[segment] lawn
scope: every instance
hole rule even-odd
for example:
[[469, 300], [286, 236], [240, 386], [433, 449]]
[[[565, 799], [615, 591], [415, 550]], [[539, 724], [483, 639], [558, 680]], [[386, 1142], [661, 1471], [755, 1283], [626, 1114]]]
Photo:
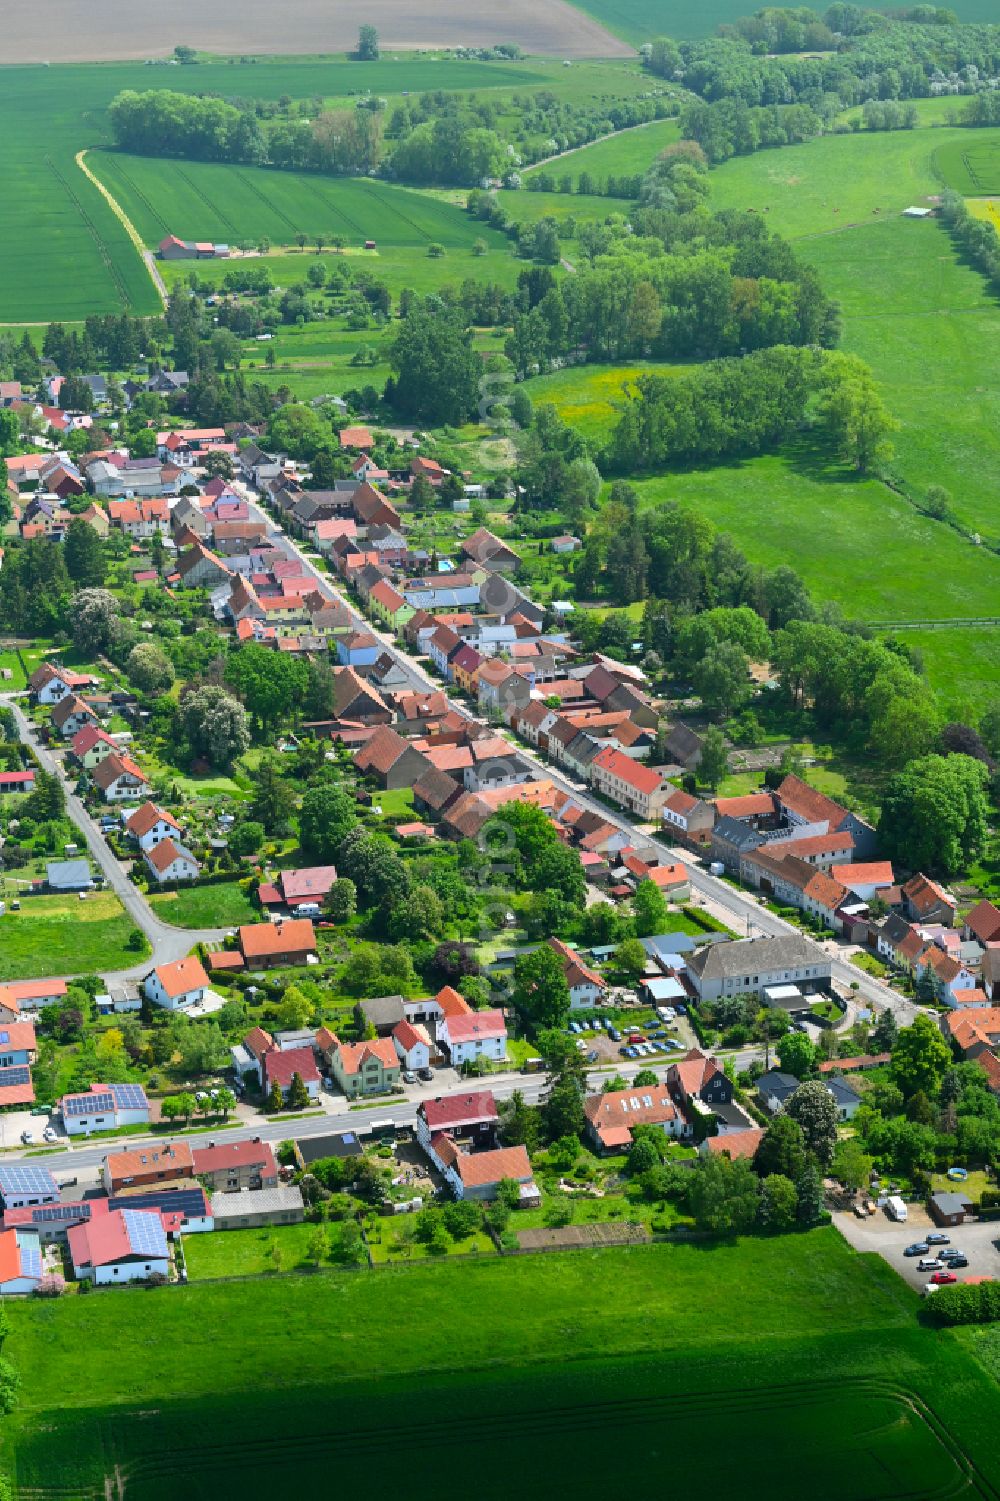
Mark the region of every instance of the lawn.
[[127, 947], [134, 925], [112, 892], [91, 892], [83, 903], [75, 896], [43, 896], [24, 899], [21, 911], [0, 916], [0, 982], [46, 976], [84, 974], [127, 968], [141, 962], [150, 949], [144, 939], [140, 950]]
[[[315, 1265], [308, 1248], [316, 1230], [315, 1224], [304, 1223], [190, 1235], [184, 1239], [184, 1251], [189, 1278], [193, 1281], [211, 1279], [276, 1274], [275, 1247], [282, 1271], [292, 1271]], [[339, 1226], [333, 1222], [326, 1227], [331, 1248], [339, 1244]], [[330, 1261], [329, 1255], [321, 1265]]]
[[260, 913], [252, 905], [246, 892], [235, 882], [182, 889], [176, 892], [152, 893], [149, 898], [151, 907], [163, 921], [177, 927], [198, 929], [235, 926], [256, 921]]
[[[9, 692], [24, 688], [26, 681], [25, 675], [17, 652], [13, 650], [0, 650], [0, 692]], [[11, 677], [5, 676], [8, 671]]]
[[[289, 1275], [11, 1305], [6, 1355], [22, 1370], [22, 1406], [5, 1427], [6, 1452], [15, 1452], [19, 1488], [89, 1496], [114, 1469], [137, 1501], [164, 1501], [182, 1486], [197, 1497], [265, 1498], [292, 1473], [298, 1488], [326, 1484], [333, 1463], [341, 1486], [368, 1485], [377, 1448], [380, 1489], [403, 1488], [416, 1499], [467, 1496], [470, 1465], [477, 1465], [476, 1492], [494, 1501], [511, 1494], [510, 1464], [481, 1465], [485, 1446], [503, 1455], [517, 1433], [518, 1494], [533, 1501], [558, 1490], [588, 1500], [646, 1483], [668, 1455], [672, 1489], [696, 1492], [711, 1452], [713, 1488], [783, 1501], [808, 1493], [823, 1501], [887, 1501], [920, 1495], [987, 1496], [1000, 1464], [997, 1389], [957, 1340], [916, 1326], [917, 1300], [878, 1257], [857, 1257], [831, 1229], [800, 1236], [719, 1246], [663, 1245], [591, 1253], [423, 1262], [379, 1273]], [[449, 1413], [449, 1462], [443, 1471], [431, 1413]], [[766, 1484], [756, 1461], [763, 1441], [769, 1449]], [[51, 1406], [57, 1371], [60, 1405]], [[188, 1258], [203, 1253], [186, 1239]]]

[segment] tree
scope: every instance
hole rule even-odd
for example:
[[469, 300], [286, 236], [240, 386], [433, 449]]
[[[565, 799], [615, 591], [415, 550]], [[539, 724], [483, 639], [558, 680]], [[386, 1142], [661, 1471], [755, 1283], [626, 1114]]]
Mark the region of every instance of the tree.
[[281, 774], [279, 763], [275, 756], [267, 755], [262, 758], [256, 774], [254, 796], [249, 810], [252, 818], [263, 824], [265, 831], [270, 834], [281, 833], [288, 827], [296, 806], [296, 797], [293, 789]]
[[303, 798], [299, 820], [299, 839], [303, 855], [315, 863], [324, 864], [332, 863], [340, 844], [357, 824], [357, 806], [353, 797], [345, 788], [332, 783], [321, 783], [307, 791]]
[[130, 652], [125, 665], [125, 671], [131, 683], [142, 693], [157, 694], [166, 691], [173, 684], [175, 675], [172, 662], [160, 648], [151, 642], [140, 642]]
[[81, 517], [75, 517], [68, 526], [64, 537], [63, 552], [67, 571], [72, 581], [80, 588], [101, 586], [104, 582], [107, 568], [103, 545], [94, 527]]
[[307, 1243], [306, 1254], [316, 1268], [329, 1255], [329, 1243], [327, 1227], [321, 1223], [317, 1223], [311, 1233]]
[[794, 1183], [786, 1176], [775, 1173], [765, 1177], [762, 1183], [759, 1210], [760, 1223], [765, 1228], [776, 1232], [788, 1231], [797, 1221], [798, 1196]]
[[931, 1097], [936, 1097], [942, 1079], [952, 1062], [951, 1053], [934, 1020], [926, 1015], [918, 1015], [910, 1026], [900, 1030], [893, 1052], [890, 1074], [907, 1099], [920, 1091]]
[[524, 1145], [530, 1152], [534, 1151], [538, 1141], [540, 1122], [538, 1110], [527, 1105], [523, 1093], [520, 1089], [515, 1089], [507, 1101], [502, 1102], [500, 1106], [500, 1134], [505, 1145]]
[[[634, 1076], [633, 1085], [637, 1087], [655, 1087], [659, 1082], [658, 1078], [654, 1070], [646, 1068], [641, 1070]], [[628, 1087], [623, 1084], [623, 1088]]]
[[585, 1126], [585, 1118], [583, 1106], [583, 1082], [576, 1074], [565, 1074], [558, 1077], [551, 1086], [541, 1108], [542, 1121], [548, 1141], [557, 1141], [565, 1137], [579, 1138]]
[[808, 1158], [795, 1181], [798, 1204], [797, 1215], [799, 1223], [808, 1226], [817, 1223], [823, 1213], [823, 1192], [821, 1175], [815, 1163]]
[[298, 986], [293, 983], [284, 990], [278, 1009], [277, 1024], [281, 1030], [299, 1031], [309, 1026], [315, 1008], [313, 1002], [308, 999]]
[[238, 857], [248, 857], [260, 850], [265, 838], [265, 831], [262, 823], [252, 820], [246, 820], [234, 826], [229, 835], [229, 847], [231, 852]]
[[713, 709], [722, 717], [738, 712], [750, 698], [753, 688], [749, 675], [749, 663], [746, 655], [739, 645], [732, 641], [720, 640], [709, 647], [691, 673], [693, 686], [707, 707]]
[[563, 971], [563, 961], [550, 946], [544, 945], [533, 952], [519, 957], [515, 963], [512, 1001], [516, 1008], [534, 1029], [564, 1027], [570, 1013], [571, 1005], [569, 989]]
[[785, 1034], [777, 1043], [776, 1050], [782, 1069], [803, 1081], [814, 1073], [816, 1065], [816, 1047], [804, 1033], [791, 1031]]
[[723, 733], [717, 726], [709, 725], [704, 732], [702, 738], [702, 752], [697, 771], [702, 782], [714, 791], [728, 774], [728, 752]]
[[391, 908], [388, 924], [388, 935], [394, 942], [425, 942], [440, 936], [445, 924], [445, 909], [441, 899], [431, 886], [418, 883]]
[[237, 1103], [235, 1094], [226, 1087], [218, 1087], [214, 1093], [214, 1102], [216, 1111], [225, 1121], [236, 1108]]
[[228, 766], [250, 747], [250, 735], [246, 711], [241, 704], [221, 687], [206, 684], [182, 697], [179, 710], [180, 723], [194, 758], [201, 758], [218, 767]]
[[642, 938], [661, 933], [665, 930], [669, 915], [668, 905], [659, 887], [651, 880], [647, 878], [641, 881], [637, 887], [632, 900], [632, 905], [637, 937]]
[[750, 1164], [744, 1159], [731, 1160], [727, 1153], [709, 1153], [701, 1160], [692, 1175], [692, 1183], [689, 1195], [689, 1206], [699, 1229], [713, 1235], [730, 1236], [744, 1233], [752, 1227], [757, 1217], [760, 1198], [760, 1183]]
[[978, 759], [964, 755], [928, 755], [911, 762], [889, 780], [883, 796], [878, 831], [888, 855], [906, 867], [950, 876], [959, 873], [983, 849], [989, 824], [988, 768]]
[[284, 1106], [284, 1096], [281, 1087], [275, 1079], [270, 1088], [267, 1095], [265, 1107], [268, 1114], [276, 1114], [281, 1112]]
[[641, 1136], [634, 1140], [627, 1155], [626, 1170], [629, 1177], [636, 1178], [657, 1167], [660, 1161], [660, 1156], [653, 1142], [647, 1137]]
[[784, 1114], [779, 1114], [768, 1126], [757, 1148], [753, 1161], [754, 1168], [760, 1177], [764, 1178], [772, 1174], [779, 1174], [795, 1181], [805, 1161], [805, 1145], [802, 1129], [796, 1120]]
[[614, 963], [616, 968], [633, 980], [640, 979], [646, 967], [647, 957], [645, 950], [639, 940], [634, 938], [629, 938], [620, 943], [614, 954]]
[[786, 1113], [801, 1126], [805, 1145], [823, 1167], [829, 1166], [836, 1143], [838, 1115], [836, 1106], [824, 1083], [817, 1080], [802, 1084], [792, 1095], [785, 1106]]
[[308, 1108], [311, 1100], [306, 1086], [299, 1072], [294, 1070], [289, 1088], [288, 1097], [288, 1109], [293, 1110], [302, 1110]]
[[361, 26], [359, 30], [359, 38], [356, 56], [358, 60], [367, 61], [378, 60], [380, 54], [378, 32], [374, 25], [368, 24]]
[[869, 1183], [872, 1166], [872, 1158], [866, 1154], [860, 1141], [856, 1137], [837, 1142], [832, 1161], [832, 1173], [848, 1189], [855, 1192]]
[[168, 1096], [161, 1101], [161, 1118], [170, 1121], [184, 1118], [185, 1112], [180, 1096]]
[[222, 478], [228, 480], [234, 478], [234, 468], [231, 455], [223, 450], [212, 450], [207, 453], [203, 460], [203, 467], [208, 478]]
[[841, 458], [862, 474], [889, 461], [894, 453], [889, 436], [899, 426], [883, 403], [869, 367], [855, 356], [838, 352], [827, 354], [819, 410], [820, 422], [829, 440]]
[[357, 912], [357, 891], [354, 881], [342, 876], [334, 882], [328, 894], [325, 904], [329, 916], [337, 923], [349, 923]]
[[111, 641], [115, 624], [119, 616], [119, 607], [115, 596], [103, 588], [90, 587], [79, 590], [73, 597], [72, 608], [72, 630], [74, 642], [81, 652], [92, 657], [105, 652]]
[[458, 425], [476, 413], [482, 364], [462, 317], [456, 312], [415, 305], [405, 319], [390, 349], [390, 358], [395, 374], [392, 390], [392, 403], [402, 415], [432, 425]]
[[877, 1053], [883, 1053], [892, 1052], [898, 1035], [898, 1025], [894, 1014], [887, 1006], [879, 1015], [872, 1036], [872, 1046]]

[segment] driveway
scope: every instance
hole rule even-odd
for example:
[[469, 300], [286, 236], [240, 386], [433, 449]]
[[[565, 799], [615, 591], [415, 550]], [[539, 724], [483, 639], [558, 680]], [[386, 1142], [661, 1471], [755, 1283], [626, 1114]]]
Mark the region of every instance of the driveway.
[[[838, 1229], [856, 1250], [880, 1254], [909, 1285], [922, 1292], [932, 1273], [917, 1271], [918, 1257], [907, 1258], [902, 1254], [906, 1246], [924, 1239], [927, 1233], [939, 1230], [922, 1206], [908, 1205], [908, 1220], [903, 1225], [889, 1219], [882, 1209], [863, 1222], [849, 1212], [836, 1212], [833, 1217]], [[951, 1246], [960, 1250], [968, 1257], [969, 1267], [956, 1269], [960, 1282], [973, 1275], [986, 1275], [1000, 1278], [1000, 1221], [969, 1221], [963, 1225], [942, 1230], [950, 1239]]]
[[67, 813], [83, 834], [92, 857], [135, 925], [143, 931], [151, 946], [151, 957], [131, 967], [117, 971], [101, 971], [109, 982], [141, 978], [153, 967], [184, 958], [198, 942], [220, 942], [227, 932], [226, 928], [199, 930], [174, 928], [156, 915], [143, 894], [132, 884], [79, 797], [66, 786], [62, 764], [40, 740], [35, 729], [14, 697], [7, 695], [2, 699], [13, 711], [21, 738], [32, 748], [45, 772], [57, 777], [65, 789]]

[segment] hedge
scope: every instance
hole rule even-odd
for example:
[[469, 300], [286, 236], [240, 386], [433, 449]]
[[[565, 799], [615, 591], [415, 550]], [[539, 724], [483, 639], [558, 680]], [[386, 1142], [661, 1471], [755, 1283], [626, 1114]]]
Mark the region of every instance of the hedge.
[[980, 1283], [943, 1286], [933, 1295], [929, 1295], [924, 1311], [924, 1316], [928, 1322], [942, 1327], [968, 1324], [989, 1323], [1000, 1320], [1000, 1282], [989, 1281]]

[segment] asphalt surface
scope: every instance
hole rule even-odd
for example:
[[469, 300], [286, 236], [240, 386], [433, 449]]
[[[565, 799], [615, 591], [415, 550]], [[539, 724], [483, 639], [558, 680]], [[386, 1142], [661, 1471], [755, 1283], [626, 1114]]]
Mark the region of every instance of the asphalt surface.
[[[836, 1213], [833, 1219], [845, 1238], [857, 1250], [879, 1254], [911, 1286], [922, 1293], [933, 1272], [917, 1270], [920, 1257], [906, 1257], [903, 1253], [907, 1246], [924, 1241], [928, 1232], [937, 1233], [940, 1229], [921, 1206], [909, 1205], [907, 1223], [898, 1224], [888, 1218], [882, 1209], [863, 1221], [849, 1213]], [[960, 1283], [970, 1277], [984, 1275], [1000, 1278], [1000, 1221], [969, 1222], [962, 1225], [944, 1228], [941, 1232], [949, 1237], [949, 1247], [930, 1248], [925, 1255], [932, 1256], [939, 1249], [958, 1249], [968, 1257], [969, 1267], [954, 1269]]]
[[[526, 746], [508, 734], [520, 757], [531, 765], [539, 775], [571, 795], [583, 807], [598, 814], [613, 826], [638, 834], [644, 844], [651, 845], [665, 862], [681, 860], [689, 871], [692, 891], [727, 914], [732, 928], [741, 936], [801, 935], [800, 930], [766, 909], [753, 895], [716, 878], [693, 863], [690, 851], [659, 839], [565, 777], [555, 766], [541, 760]], [[248, 503], [290, 555], [294, 555], [326, 596], [336, 599], [347, 609], [356, 625], [377, 637], [417, 691], [437, 690], [442, 686], [420, 663], [400, 649], [393, 636], [378, 629], [340, 590], [334, 588], [329, 574], [320, 571], [265, 510], [244, 490]], [[877, 979], [856, 968], [839, 951], [847, 946], [834, 942], [822, 946], [831, 959], [832, 978], [846, 993], [853, 994], [858, 1003], [892, 1011], [901, 1025], [909, 1025], [921, 1009]], [[487, 726], [488, 720], [473, 713], [462, 700], [451, 699], [448, 706], [470, 720]]]
[[13, 709], [22, 739], [32, 747], [43, 769], [58, 778], [66, 793], [67, 813], [83, 834], [91, 855], [134, 923], [146, 936], [152, 948], [152, 956], [126, 969], [105, 972], [105, 978], [111, 982], [144, 977], [153, 967], [177, 960], [187, 955], [196, 943], [221, 941], [228, 929], [178, 929], [162, 921], [152, 909], [144, 894], [133, 885], [79, 797], [64, 782], [64, 768], [48, 748], [41, 743], [32, 724], [14, 698], [8, 695], [2, 700]]

